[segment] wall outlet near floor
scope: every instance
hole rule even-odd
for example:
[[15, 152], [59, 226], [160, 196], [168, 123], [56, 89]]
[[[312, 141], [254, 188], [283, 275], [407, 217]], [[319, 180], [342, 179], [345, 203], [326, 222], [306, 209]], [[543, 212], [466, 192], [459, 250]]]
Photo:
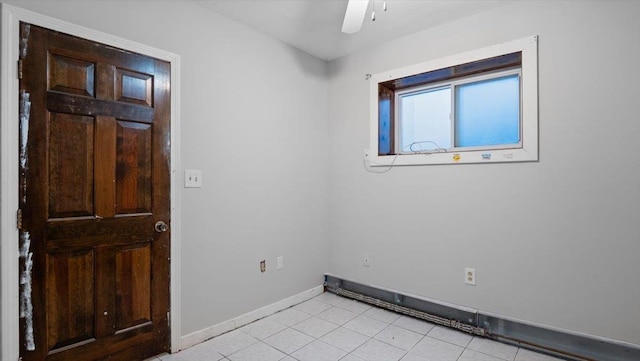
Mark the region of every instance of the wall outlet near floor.
[[365, 255], [363, 258], [363, 266], [366, 267], [370, 267], [370, 260], [369, 256]]
[[283, 256], [278, 256], [276, 259], [276, 270], [280, 270], [283, 269], [284, 265], [283, 264]]
[[464, 268], [465, 278], [465, 284], [475, 286], [476, 284], [476, 269], [474, 268]]
[[267, 261], [263, 260], [261, 261], [260, 262], [260, 270], [263, 274], [266, 270], [266, 262]]

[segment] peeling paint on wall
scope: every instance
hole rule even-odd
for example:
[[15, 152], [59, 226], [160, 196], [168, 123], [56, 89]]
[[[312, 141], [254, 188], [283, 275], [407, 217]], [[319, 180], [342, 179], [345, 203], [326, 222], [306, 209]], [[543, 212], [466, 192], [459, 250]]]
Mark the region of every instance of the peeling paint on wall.
[[19, 110], [20, 132], [20, 152], [19, 156], [21, 175], [20, 180], [21, 178], [22, 198], [22, 202], [26, 204], [27, 186], [27, 180], [25, 174], [28, 163], [28, 155], [27, 148], [29, 131], [30, 111], [31, 104], [30, 99], [30, 94], [21, 89], [20, 94]]
[[20, 285], [22, 289], [20, 296], [20, 318], [25, 318], [25, 334], [26, 350], [30, 351], [34, 351], [35, 347], [33, 327], [33, 308], [31, 295], [32, 291], [31, 285], [33, 261], [33, 254], [30, 250], [30, 233], [25, 231], [20, 234], [21, 247], [20, 245], [20, 256], [23, 260], [23, 269], [20, 278]]
[[30, 100], [30, 94], [23, 90], [20, 90], [20, 108], [19, 112], [20, 124], [20, 165], [22, 169], [26, 169], [27, 159], [27, 146], [29, 126], [30, 112], [31, 103]]
[[[31, 105], [30, 98], [30, 94], [24, 90], [20, 90], [19, 110], [20, 132], [20, 148], [19, 152], [20, 172], [20, 185], [22, 192], [22, 203], [26, 203], [27, 186], [25, 173], [28, 165], [28, 156], [27, 147], [29, 130], [30, 110]], [[20, 59], [24, 59], [27, 55], [28, 45], [30, 34], [30, 24], [24, 24], [21, 28], [19, 47], [19, 53]]]
[[[21, 289], [20, 296], [19, 314], [21, 318], [25, 320], [24, 338], [26, 351], [35, 351], [35, 346], [33, 322], [32, 284], [33, 252], [30, 251], [31, 240], [29, 231], [21, 231], [20, 236], [20, 247], [19, 254], [22, 266], [22, 270], [20, 276], [20, 285]], [[20, 132], [20, 143], [19, 158], [21, 174], [22, 202], [26, 204], [26, 178], [25, 173], [28, 166], [28, 155], [27, 148], [29, 131], [30, 113], [31, 104], [30, 99], [30, 94], [24, 90], [20, 90], [19, 110]], [[26, 24], [21, 28], [20, 47], [20, 58], [24, 59], [27, 54], [28, 42], [30, 34], [30, 25]]]
[[26, 57], [27, 53], [28, 42], [30, 34], [30, 24], [26, 24], [22, 27], [21, 31], [20, 44], [19, 43], [20, 49], [20, 58], [22, 59]]
[[[25, 266], [20, 278], [20, 284], [22, 285], [26, 284], [29, 280], [25, 271], [27, 267], [27, 262], [26, 262], [29, 257], [30, 249], [30, 236], [29, 232], [22, 232], [20, 235], [21, 244], [20, 249], [20, 257], [25, 261]], [[21, 294], [20, 311], [20, 317], [24, 318], [26, 314], [26, 304], [27, 304], [25, 296], [24, 288]]]

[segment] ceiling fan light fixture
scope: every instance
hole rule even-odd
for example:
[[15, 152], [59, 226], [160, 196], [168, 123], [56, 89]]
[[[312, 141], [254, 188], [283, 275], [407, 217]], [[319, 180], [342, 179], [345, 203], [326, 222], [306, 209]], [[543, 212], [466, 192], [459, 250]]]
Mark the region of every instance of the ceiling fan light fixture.
[[342, 28], [342, 32], [348, 34], [353, 34], [360, 31], [369, 3], [369, 0], [349, 0], [345, 14]]

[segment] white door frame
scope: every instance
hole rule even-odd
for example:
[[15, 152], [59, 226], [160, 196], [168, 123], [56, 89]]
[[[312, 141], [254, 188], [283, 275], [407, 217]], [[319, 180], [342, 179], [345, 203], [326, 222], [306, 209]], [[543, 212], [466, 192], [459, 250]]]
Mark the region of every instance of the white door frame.
[[19, 56], [19, 25], [21, 21], [145, 55], [166, 61], [171, 62], [171, 220], [172, 228], [170, 258], [170, 334], [171, 348], [173, 352], [179, 351], [180, 329], [180, 289], [179, 276], [180, 266], [179, 237], [180, 233], [179, 164], [179, 115], [180, 57], [175, 54], [29, 11], [6, 4], [0, 4], [1, 10], [0, 105], [0, 284], [1, 307], [0, 312], [0, 360], [17, 361], [19, 357], [19, 264], [18, 260], [19, 248], [18, 231], [16, 225], [16, 214], [18, 207], [19, 166], [18, 159], [19, 105], [17, 64]]

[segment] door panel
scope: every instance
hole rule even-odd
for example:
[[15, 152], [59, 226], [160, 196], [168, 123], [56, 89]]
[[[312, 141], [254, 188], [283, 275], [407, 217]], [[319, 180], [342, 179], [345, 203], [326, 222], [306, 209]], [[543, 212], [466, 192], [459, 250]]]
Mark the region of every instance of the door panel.
[[153, 103], [152, 91], [153, 87], [152, 81], [153, 77], [148, 74], [139, 73], [124, 69], [117, 68], [116, 73], [116, 101], [125, 102], [152, 107]]
[[117, 141], [116, 150], [117, 158], [116, 177], [117, 181], [116, 188], [117, 199], [116, 208], [116, 214], [147, 213], [151, 211], [151, 152], [152, 126], [148, 124], [123, 121], [117, 121]]
[[49, 53], [49, 71], [48, 78], [49, 90], [72, 94], [94, 97], [94, 91], [95, 63], [81, 60], [54, 53]]
[[49, 169], [49, 218], [56, 218], [94, 215], [94, 194], [93, 190], [94, 184], [94, 118], [84, 116], [59, 113], [51, 113], [49, 124], [49, 145], [48, 149]]
[[[23, 254], [32, 253], [32, 267], [21, 257], [21, 268], [31, 272], [31, 288], [21, 284], [21, 309], [27, 301], [33, 309], [32, 322], [26, 317], [21, 318], [21, 356], [23, 360], [141, 360], [168, 350], [169, 340], [168, 318], [169, 304], [169, 232], [156, 233], [153, 226], [158, 220], [170, 224], [170, 127], [170, 64], [155, 59], [23, 23], [21, 33], [29, 35], [21, 56], [24, 74], [19, 89], [30, 96], [31, 106], [28, 128], [27, 163], [21, 170], [20, 206], [23, 211], [22, 239], [30, 239], [30, 244]], [[35, 348], [27, 347], [32, 336]]]
[[151, 307], [149, 298], [151, 282], [150, 278], [151, 256], [150, 246], [144, 244], [136, 248], [122, 249], [117, 253], [116, 258], [116, 330], [121, 330], [149, 322], [151, 319]]
[[47, 257], [47, 271], [48, 281], [47, 314], [48, 348], [54, 349], [90, 339], [95, 336], [94, 323], [94, 274], [93, 269], [94, 259], [92, 250], [87, 252], [55, 254]]

